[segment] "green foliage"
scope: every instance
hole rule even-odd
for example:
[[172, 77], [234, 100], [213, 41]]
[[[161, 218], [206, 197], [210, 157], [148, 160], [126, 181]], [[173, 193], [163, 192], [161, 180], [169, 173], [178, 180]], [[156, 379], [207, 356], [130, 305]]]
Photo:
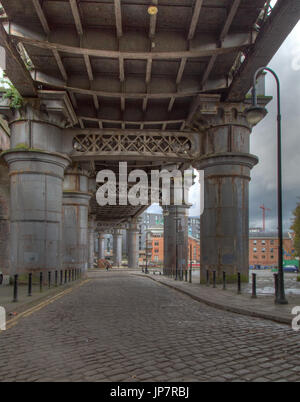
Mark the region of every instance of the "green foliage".
[[294, 217], [293, 219], [293, 223], [291, 227], [295, 234], [294, 242], [294, 246], [296, 253], [297, 256], [300, 256], [300, 204], [299, 202], [296, 208], [293, 213]]
[[1, 80], [1, 84], [5, 85], [5, 88], [4, 99], [9, 99], [10, 101], [10, 107], [14, 109], [17, 109], [23, 106], [23, 99], [18, 91], [14, 86], [6, 77]]

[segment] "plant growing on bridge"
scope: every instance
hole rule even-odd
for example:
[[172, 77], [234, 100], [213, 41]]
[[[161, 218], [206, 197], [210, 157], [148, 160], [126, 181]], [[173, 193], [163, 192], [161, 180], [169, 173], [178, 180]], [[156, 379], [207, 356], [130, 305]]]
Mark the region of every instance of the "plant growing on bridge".
[[14, 86], [7, 78], [2, 78], [1, 83], [4, 87], [4, 96], [3, 94], [4, 99], [9, 99], [10, 101], [10, 107], [14, 109], [17, 109], [23, 106], [23, 99], [19, 92], [18, 91]]
[[295, 234], [294, 241], [294, 246], [296, 253], [297, 256], [300, 256], [300, 204], [299, 202], [296, 208], [293, 213], [294, 217], [293, 223], [291, 227]]

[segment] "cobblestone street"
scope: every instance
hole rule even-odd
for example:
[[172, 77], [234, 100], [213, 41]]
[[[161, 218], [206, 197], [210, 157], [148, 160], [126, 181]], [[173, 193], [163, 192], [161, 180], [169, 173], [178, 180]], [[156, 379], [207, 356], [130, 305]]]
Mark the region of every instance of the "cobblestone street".
[[15, 326], [0, 334], [0, 381], [281, 381], [296, 381], [300, 379], [300, 332], [294, 332], [289, 326], [218, 310], [207, 306], [149, 279], [122, 272], [101, 272], [89, 282], [31, 315], [20, 319]]

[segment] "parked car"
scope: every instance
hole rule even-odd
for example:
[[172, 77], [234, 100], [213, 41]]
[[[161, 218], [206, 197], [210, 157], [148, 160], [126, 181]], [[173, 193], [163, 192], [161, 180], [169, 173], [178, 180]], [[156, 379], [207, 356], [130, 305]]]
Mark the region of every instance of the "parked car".
[[283, 267], [284, 272], [298, 273], [299, 271], [299, 269], [294, 265], [287, 265]]

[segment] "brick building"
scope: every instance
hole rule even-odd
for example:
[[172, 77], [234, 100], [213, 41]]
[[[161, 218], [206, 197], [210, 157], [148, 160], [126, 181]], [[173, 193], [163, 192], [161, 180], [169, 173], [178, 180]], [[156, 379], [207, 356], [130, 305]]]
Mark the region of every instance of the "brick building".
[[[151, 260], [154, 262], [159, 262], [157, 263], [163, 262], [164, 254], [164, 241], [163, 234], [156, 233], [152, 233], [152, 255]], [[196, 262], [200, 261], [200, 245], [199, 240], [189, 236], [188, 240], [189, 250], [189, 259], [190, 257], [190, 247], [192, 247], [192, 259], [195, 263]]]
[[[256, 266], [276, 266], [278, 262], [278, 247], [279, 241], [277, 232], [257, 232], [251, 233], [250, 231], [249, 238], [249, 265], [253, 267]], [[295, 259], [295, 252], [293, 244], [292, 236], [288, 233], [284, 233], [283, 238], [283, 248], [284, 260], [289, 261]]]
[[[278, 257], [277, 259], [278, 252], [278, 236], [276, 232], [250, 232], [249, 237], [249, 266], [277, 266]], [[152, 241], [152, 252], [151, 261], [161, 263], [163, 262], [164, 251], [163, 246], [164, 241], [162, 232], [151, 233]], [[289, 233], [284, 233], [284, 261], [291, 261], [295, 259], [295, 252], [292, 237]], [[200, 261], [200, 251], [199, 240], [189, 236], [188, 242], [189, 244], [189, 259], [190, 257], [190, 247], [192, 247], [192, 260], [196, 262]]]

